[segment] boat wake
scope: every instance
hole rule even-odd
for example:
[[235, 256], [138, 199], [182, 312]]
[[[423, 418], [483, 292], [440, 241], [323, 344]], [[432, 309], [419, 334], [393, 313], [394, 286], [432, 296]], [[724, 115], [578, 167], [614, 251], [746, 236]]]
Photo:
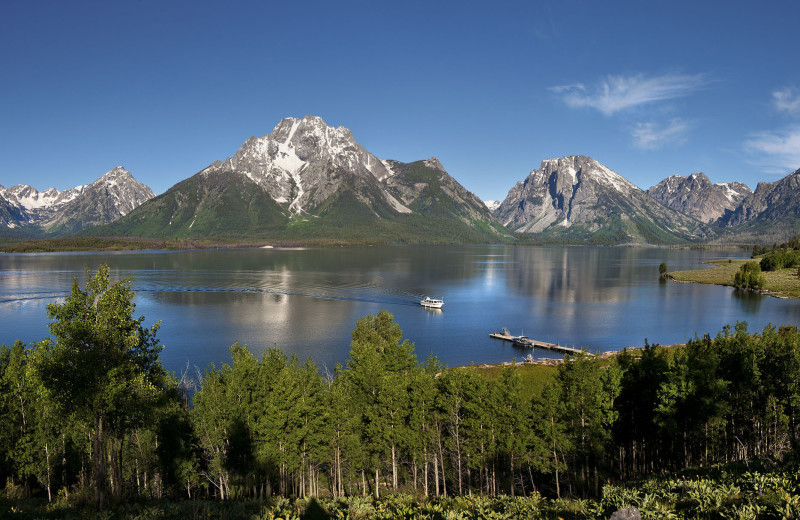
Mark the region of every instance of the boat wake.
[[149, 294], [186, 293], [230, 293], [276, 295], [317, 299], [321, 300], [342, 301], [407, 306], [419, 306], [419, 299], [415, 296], [406, 295], [394, 293], [388, 290], [379, 294], [367, 292], [360, 294], [362, 291], [347, 290], [343, 292], [315, 292], [267, 288], [213, 287], [172, 287], [168, 288], [154, 288], [138, 289], [136, 293]]

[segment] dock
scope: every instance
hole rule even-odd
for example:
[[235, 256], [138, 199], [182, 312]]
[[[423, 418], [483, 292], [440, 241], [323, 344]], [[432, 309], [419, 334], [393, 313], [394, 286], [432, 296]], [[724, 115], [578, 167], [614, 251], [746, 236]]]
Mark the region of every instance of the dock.
[[518, 346], [526, 348], [541, 348], [565, 354], [574, 355], [584, 352], [589, 355], [591, 354], [583, 350], [528, 338], [524, 336], [514, 336], [505, 331], [502, 332], [489, 334], [491, 338], [498, 339], [511, 342]]

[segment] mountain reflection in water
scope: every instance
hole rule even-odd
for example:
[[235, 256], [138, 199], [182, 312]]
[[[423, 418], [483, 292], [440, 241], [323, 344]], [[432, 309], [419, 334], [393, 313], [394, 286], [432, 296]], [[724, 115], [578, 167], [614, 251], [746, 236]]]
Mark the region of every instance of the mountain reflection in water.
[[[350, 335], [359, 317], [385, 309], [393, 313], [408, 340], [414, 342], [419, 360], [432, 353], [449, 365], [520, 360], [529, 353], [487, 336], [503, 328], [540, 340], [602, 351], [652, 343], [679, 343], [697, 334], [715, 334], [725, 325], [745, 320], [755, 332], [768, 323], [800, 325], [800, 300], [786, 300], [739, 292], [727, 287], [659, 282], [658, 265], [665, 261], [670, 270], [699, 268], [705, 259], [747, 257], [743, 251], [697, 251], [660, 248], [491, 246], [419, 246], [414, 245], [316, 249], [264, 249], [167, 252], [37, 254], [0, 255], [0, 342], [38, 341], [48, 336], [46, 305], [68, 294], [74, 275], [83, 283], [86, 268], [108, 263], [113, 279], [132, 278], [137, 302], [136, 315], [145, 315], [147, 324], [161, 319], [162, 360], [171, 371], [229, 362], [229, 347], [235, 340], [247, 344], [257, 354], [273, 346], [332, 370], [336, 363], [345, 363], [349, 351]], [[443, 312], [429, 312], [418, 305], [425, 295], [446, 300]], [[536, 351], [536, 357], [560, 357], [551, 353]]]

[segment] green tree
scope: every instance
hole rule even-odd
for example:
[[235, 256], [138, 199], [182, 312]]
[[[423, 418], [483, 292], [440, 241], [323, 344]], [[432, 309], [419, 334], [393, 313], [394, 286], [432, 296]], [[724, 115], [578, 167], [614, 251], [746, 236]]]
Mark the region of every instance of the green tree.
[[619, 418], [615, 426], [615, 439], [620, 448], [620, 458], [619, 465], [621, 478], [645, 474], [659, 454], [666, 451], [661, 444], [666, 439], [655, 421], [655, 411], [661, 386], [666, 380], [668, 372], [667, 350], [657, 345], [651, 346], [645, 342], [645, 347], [638, 358], [626, 351], [615, 356], [613, 362], [617, 365], [622, 375], [620, 396], [614, 402]]
[[[129, 280], [110, 283], [108, 266], [101, 266], [93, 277], [88, 270], [85, 290], [74, 279], [71, 292], [62, 303], [48, 304], [49, 329], [56, 341], [43, 344], [43, 351], [38, 363], [38, 371], [44, 388], [62, 416], [68, 416], [92, 435], [92, 483], [96, 506], [101, 510], [109, 484], [115, 497], [122, 497], [123, 442], [125, 435], [139, 426], [149, 423], [156, 408], [168, 398], [167, 390], [173, 382], [161, 365], [158, 356], [162, 348], [156, 337], [159, 322], [146, 329], [143, 325], [144, 317], [134, 318], [134, 294]], [[110, 476], [106, 464], [111, 466]]]
[[221, 371], [212, 366], [206, 370], [202, 378], [199, 390], [194, 395], [192, 414], [191, 414], [193, 426], [203, 453], [203, 474], [207, 481], [216, 488], [219, 497], [223, 500], [230, 497], [230, 478], [227, 464], [230, 441], [229, 431], [233, 413], [228, 403], [226, 388], [226, 381]]
[[554, 379], [545, 386], [540, 399], [532, 401], [531, 410], [532, 434], [529, 438], [529, 447], [531, 463], [534, 469], [539, 472], [553, 475], [557, 498], [561, 496], [561, 475], [568, 469], [566, 463], [566, 455], [572, 451], [571, 439], [567, 435], [565, 415], [566, 411], [561, 384], [558, 379]]
[[461, 367], [445, 370], [437, 380], [438, 390], [438, 406], [447, 434], [445, 444], [449, 450], [452, 463], [456, 476], [458, 494], [464, 494], [464, 474], [469, 470], [471, 459], [477, 461], [486, 458], [496, 450], [497, 428], [500, 403], [492, 399], [487, 380], [473, 369]]
[[759, 263], [754, 261], [747, 262], [741, 266], [739, 271], [735, 273], [733, 283], [735, 287], [742, 289], [757, 290], [763, 288], [766, 282]]
[[573, 469], [577, 471], [577, 487], [588, 495], [592, 487], [589, 479], [594, 476], [594, 495], [599, 496], [600, 473], [607, 458], [605, 457], [611, 438], [610, 434], [617, 415], [613, 407], [614, 401], [619, 392], [619, 373], [613, 365], [602, 370], [596, 357], [583, 353], [576, 356], [569, 362], [562, 363], [559, 367], [558, 378], [562, 390], [561, 395], [564, 400], [567, 423], [567, 433], [571, 437]]
[[383, 459], [390, 458], [393, 488], [398, 485], [398, 451], [401, 444], [407, 437], [407, 418], [409, 394], [409, 384], [412, 372], [417, 366], [413, 345], [406, 340], [401, 342], [403, 332], [388, 311], [380, 311], [376, 316], [368, 315], [359, 319], [352, 334], [351, 350], [345, 374], [352, 405], [361, 418], [361, 437], [365, 453], [369, 459], [365, 461], [370, 472], [374, 471], [376, 496], [379, 496], [380, 470]]
[[659, 275], [663, 277], [666, 273], [668, 268], [667, 267], [666, 263], [662, 262], [659, 266]]
[[407, 435], [405, 446], [410, 455], [411, 461], [414, 488], [418, 490], [418, 471], [421, 463], [422, 467], [423, 492], [426, 497], [430, 494], [430, 487], [428, 477], [431, 458], [435, 457], [433, 417], [436, 397], [436, 375], [441, 372], [442, 367], [437, 358], [430, 355], [425, 364], [412, 372], [409, 384], [409, 407]]
[[336, 496], [341, 497], [347, 493], [345, 477], [355, 477], [348, 469], [353, 469], [353, 463], [365, 457], [361, 454], [360, 433], [361, 417], [356, 414], [352, 413], [351, 396], [348, 391], [347, 381], [341, 365], [337, 364], [332, 378], [327, 383], [327, 397], [326, 402], [329, 412], [329, 422], [328, 431], [331, 454], [331, 466], [330, 475], [332, 483], [332, 493]]
[[515, 364], [503, 368], [500, 378], [493, 384], [492, 401], [497, 413], [498, 444], [502, 454], [509, 461], [510, 491], [511, 497], [515, 496], [515, 489], [516, 471], [521, 469], [522, 463], [526, 458], [526, 440], [529, 436], [528, 428], [529, 424], [526, 421], [527, 404], [522, 395], [522, 383]]
[[60, 439], [63, 426], [61, 418], [55, 411], [53, 404], [48, 398], [35, 371], [35, 360], [41, 351], [37, 345], [29, 347], [18, 340], [10, 349], [3, 345], [0, 350], [0, 407], [3, 411], [4, 425], [0, 431], [0, 439], [8, 452], [7, 456], [15, 468], [17, 476], [26, 484], [26, 489], [29, 494], [28, 477], [33, 476], [47, 492], [49, 501], [52, 500], [52, 490], [56, 480], [56, 466], [62, 459], [63, 444]]

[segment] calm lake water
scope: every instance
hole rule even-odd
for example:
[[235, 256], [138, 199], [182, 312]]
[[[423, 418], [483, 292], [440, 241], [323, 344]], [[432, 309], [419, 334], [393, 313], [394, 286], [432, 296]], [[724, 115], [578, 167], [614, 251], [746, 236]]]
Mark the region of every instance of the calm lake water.
[[[760, 331], [767, 323], [800, 325], [800, 301], [744, 294], [725, 287], [659, 281], [658, 264], [664, 260], [671, 270], [697, 268], [708, 258], [744, 258], [746, 252], [697, 251], [648, 248], [465, 246], [383, 246], [333, 249], [273, 249], [170, 252], [22, 254], [0, 255], [0, 343], [39, 341], [48, 336], [46, 306], [68, 294], [74, 276], [83, 284], [86, 270], [107, 262], [115, 279], [130, 277], [136, 292], [137, 316], [145, 315], [147, 325], [161, 319], [162, 360], [167, 368], [176, 372], [230, 361], [228, 348], [236, 339], [258, 354], [273, 345], [304, 360], [310, 356], [321, 367], [331, 368], [348, 357], [350, 334], [360, 316], [385, 310], [393, 313], [406, 338], [415, 343], [420, 361], [432, 352], [449, 366], [521, 359], [528, 353], [487, 335], [502, 328], [540, 340], [602, 351], [652, 343], [673, 344], [706, 333], [716, 334], [724, 325], [747, 320], [751, 331]], [[442, 312], [427, 311], [417, 304], [424, 295], [445, 299]], [[548, 357], [548, 353], [536, 351], [536, 357]]]

